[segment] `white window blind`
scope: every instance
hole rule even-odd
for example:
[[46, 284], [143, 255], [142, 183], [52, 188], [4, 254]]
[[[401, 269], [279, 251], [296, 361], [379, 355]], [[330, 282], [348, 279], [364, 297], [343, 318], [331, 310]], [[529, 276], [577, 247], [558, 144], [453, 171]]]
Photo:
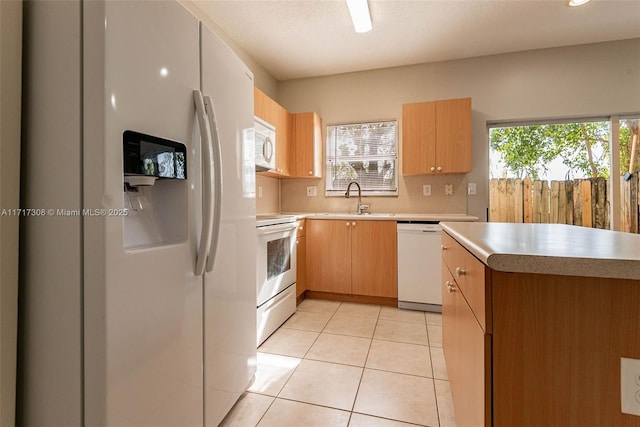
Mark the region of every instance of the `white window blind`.
[[374, 195], [398, 195], [397, 176], [397, 120], [351, 124], [331, 125], [327, 127], [326, 180], [326, 196], [337, 195], [343, 196], [349, 183], [353, 181], [358, 182], [361, 187], [363, 194]]

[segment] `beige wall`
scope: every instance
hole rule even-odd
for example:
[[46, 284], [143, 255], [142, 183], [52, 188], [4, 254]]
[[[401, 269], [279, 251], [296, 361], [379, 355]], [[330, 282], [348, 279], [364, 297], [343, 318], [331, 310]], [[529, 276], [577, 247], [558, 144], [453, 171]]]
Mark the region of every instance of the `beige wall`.
[[275, 99], [277, 87], [277, 81], [258, 63], [250, 56], [232, 39], [206, 14], [199, 8], [197, 4], [190, 0], [178, 0], [182, 5], [201, 21], [211, 30], [219, 36], [241, 59], [254, 74], [254, 84], [264, 92]]
[[[0, 209], [19, 208], [20, 119], [21, 81], [21, 59], [22, 1], [0, 1], [0, 39], [2, 43], [0, 47]], [[10, 426], [15, 424], [16, 351], [17, 327], [18, 275], [18, 216], [4, 216], [0, 217], [0, 426]]]
[[267, 177], [260, 175], [256, 175], [256, 210], [258, 214], [277, 213], [281, 211], [280, 206], [280, 180], [276, 178]]
[[[532, 51], [321, 77], [279, 82], [277, 100], [290, 112], [316, 111], [323, 119], [323, 125], [344, 122], [396, 118], [401, 119], [401, 107], [403, 103], [472, 96], [473, 124], [473, 170], [469, 175], [433, 177], [400, 177], [398, 198], [367, 198], [372, 204], [372, 212], [467, 213], [485, 219], [488, 202], [488, 144], [486, 128], [487, 121], [598, 115], [640, 111], [640, 39]], [[340, 198], [324, 198], [324, 180], [295, 179], [282, 179], [281, 184], [281, 211], [354, 211], [355, 202]], [[477, 182], [477, 196], [467, 196], [465, 189], [468, 182]], [[306, 197], [306, 188], [310, 185], [318, 185], [318, 197]], [[445, 182], [454, 184], [454, 196], [443, 196]], [[422, 196], [422, 184], [431, 184], [433, 196]]]

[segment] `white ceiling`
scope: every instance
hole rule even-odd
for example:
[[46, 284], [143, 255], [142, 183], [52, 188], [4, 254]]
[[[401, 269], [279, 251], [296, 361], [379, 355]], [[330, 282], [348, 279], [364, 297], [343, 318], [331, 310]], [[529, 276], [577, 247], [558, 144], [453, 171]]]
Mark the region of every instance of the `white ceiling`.
[[354, 32], [345, 0], [194, 0], [195, 4], [201, 9], [278, 81], [284, 80], [471, 57], [544, 48], [635, 38], [640, 37], [640, 0], [594, 0], [583, 6], [570, 9], [563, 0], [369, 0], [373, 26], [372, 32], [360, 34]]

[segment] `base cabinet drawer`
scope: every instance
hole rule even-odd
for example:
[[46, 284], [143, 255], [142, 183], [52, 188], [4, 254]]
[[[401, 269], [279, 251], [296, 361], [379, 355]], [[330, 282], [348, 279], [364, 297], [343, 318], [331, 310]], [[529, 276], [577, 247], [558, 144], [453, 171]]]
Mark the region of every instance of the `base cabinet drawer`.
[[444, 232], [442, 235], [443, 262], [449, 269], [453, 277], [468, 303], [478, 322], [485, 332], [491, 333], [492, 328], [491, 313], [491, 286], [487, 286], [491, 281], [491, 270], [476, 258], [454, 239]]

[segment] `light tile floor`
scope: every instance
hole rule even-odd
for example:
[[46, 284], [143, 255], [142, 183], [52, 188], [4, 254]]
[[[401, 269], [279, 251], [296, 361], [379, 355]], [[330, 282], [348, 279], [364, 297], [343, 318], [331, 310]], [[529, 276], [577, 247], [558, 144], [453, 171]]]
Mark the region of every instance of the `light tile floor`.
[[370, 427], [435, 426], [456, 427], [442, 347], [442, 326], [441, 315], [381, 306], [306, 299], [299, 305], [295, 314], [258, 348], [256, 380], [221, 424], [226, 427], [287, 427], [331, 427], [335, 426]]

